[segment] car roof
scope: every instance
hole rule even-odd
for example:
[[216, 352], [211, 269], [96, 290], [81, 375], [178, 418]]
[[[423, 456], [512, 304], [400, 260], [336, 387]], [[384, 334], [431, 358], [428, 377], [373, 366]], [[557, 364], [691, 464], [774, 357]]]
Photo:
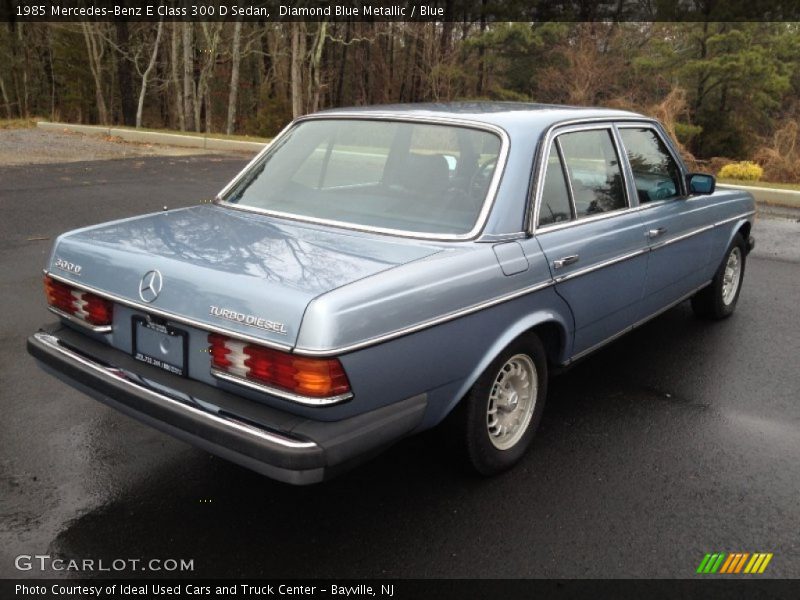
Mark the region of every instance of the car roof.
[[476, 102], [393, 104], [364, 106], [330, 109], [314, 113], [320, 116], [331, 115], [357, 115], [367, 117], [371, 115], [395, 116], [399, 118], [458, 119], [498, 126], [510, 132], [522, 126], [530, 133], [531, 129], [540, 130], [561, 122], [597, 118], [633, 118], [650, 119], [640, 114], [622, 110], [604, 108], [516, 102]]

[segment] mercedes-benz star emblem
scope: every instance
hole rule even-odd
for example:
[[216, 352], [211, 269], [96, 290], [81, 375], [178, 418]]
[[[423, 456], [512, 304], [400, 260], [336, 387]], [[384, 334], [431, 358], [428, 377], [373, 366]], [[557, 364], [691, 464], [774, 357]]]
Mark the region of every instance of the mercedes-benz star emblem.
[[162, 274], [157, 270], [149, 270], [143, 277], [139, 285], [139, 295], [142, 301], [149, 303], [153, 302], [157, 298], [161, 291], [163, 283]]

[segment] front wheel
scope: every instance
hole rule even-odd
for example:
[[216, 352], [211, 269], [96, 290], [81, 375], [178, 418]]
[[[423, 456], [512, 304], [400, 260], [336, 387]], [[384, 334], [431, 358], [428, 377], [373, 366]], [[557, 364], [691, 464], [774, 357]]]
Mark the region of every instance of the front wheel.
[[491, 475], [504, 471], [518, 462], [530, 444], [541, 419], [547, 390], [547, 361], [541, 341], [531, 333], [510, 344], [489, 366], [475, 383], [465, 398], [464, 419], [462, 430], [464, 446], [469, 464], [480, 474]]
[[729, 316], [734, 312], [740, 293], [744, 275], [747, 248], [744, 239], [738, 233], [733, 239], [718, 270], [710, 284], [692, 297], [691, 303], [695, 314], [703, 318], [721, 319]]

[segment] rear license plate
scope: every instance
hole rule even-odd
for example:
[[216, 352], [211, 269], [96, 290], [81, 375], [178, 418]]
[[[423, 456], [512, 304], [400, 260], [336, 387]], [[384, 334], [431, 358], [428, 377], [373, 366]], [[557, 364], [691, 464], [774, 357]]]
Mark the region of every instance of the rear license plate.
[[188, 360], [187, 332], [163, 323], [148, 320], [135, 315], [132, 319], [132, 328], [133, 354], [134, 358], [143, 362], [177, 375], [185, 376]]

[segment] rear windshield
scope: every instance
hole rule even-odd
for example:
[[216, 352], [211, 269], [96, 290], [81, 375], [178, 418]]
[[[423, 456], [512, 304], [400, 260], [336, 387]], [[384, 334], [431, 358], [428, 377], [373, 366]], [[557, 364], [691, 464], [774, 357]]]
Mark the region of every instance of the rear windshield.
[[320, 219], [355, 226], [425, 234], [465, 234], [473, 229], [485, 200], [496, 168], [501, 147], [500, 136], [486, 131], [457, 126], [421, 123], [349, 119], [303, 121], [278, 140], [270, 149], [228, 192], [223, 199], [230, 203], [294, 217]]

